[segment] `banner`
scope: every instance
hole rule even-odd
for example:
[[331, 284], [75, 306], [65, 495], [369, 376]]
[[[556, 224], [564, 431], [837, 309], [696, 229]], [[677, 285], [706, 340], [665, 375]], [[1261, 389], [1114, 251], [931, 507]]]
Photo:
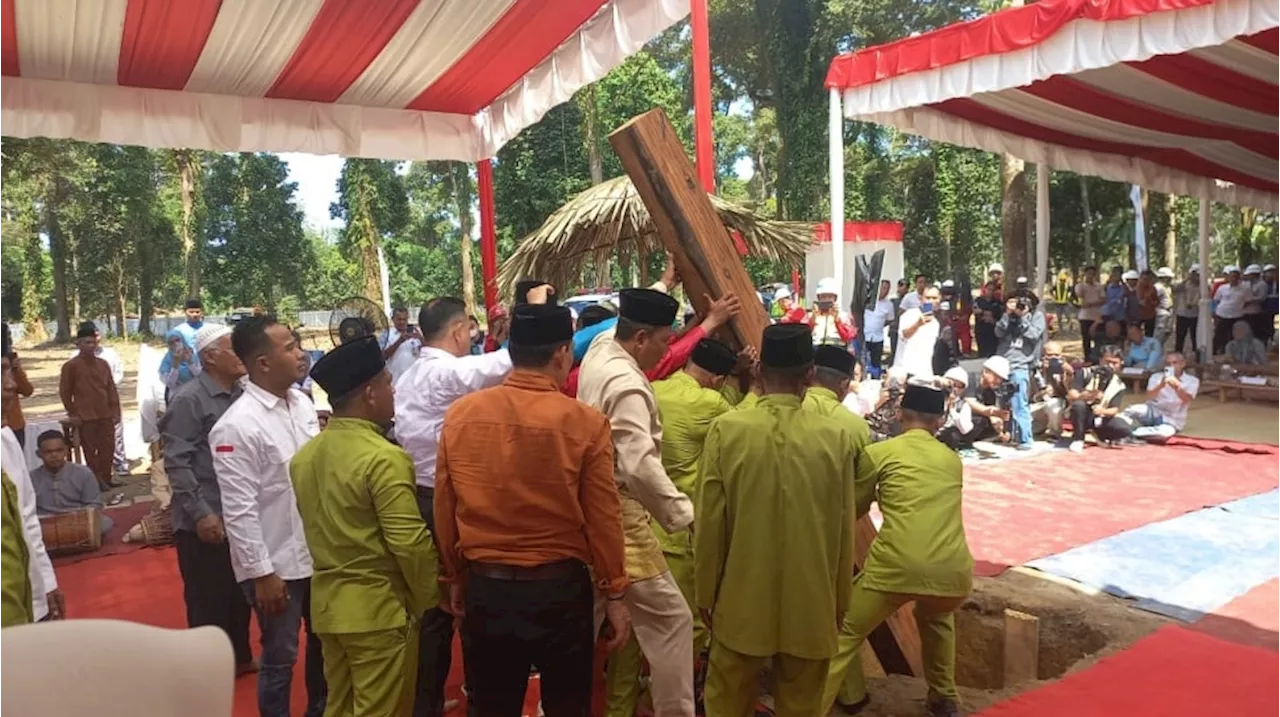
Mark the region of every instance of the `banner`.
[[1134, 240], [1136, 269], [1140, 272], [1148, 270], [1147, 247], [1145, 235], [1144, 217], [1142, 205], [1142, 195], [1141, 188], [1137, 185], [1132, 185], [1130, 196], [1135, 211], [1135, 231]]

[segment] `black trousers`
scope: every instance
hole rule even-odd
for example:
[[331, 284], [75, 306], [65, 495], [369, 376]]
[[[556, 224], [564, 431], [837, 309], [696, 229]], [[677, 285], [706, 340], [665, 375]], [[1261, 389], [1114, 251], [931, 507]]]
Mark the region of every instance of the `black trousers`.
[[1142, 319], [1141, 324], [1142, 324], [1145, 336], [1149, 337], [1153, 337], [1156, 324], [1156, 318], [1151, 318], [1149, 319]]
[[1214, 329], [1212, 340], [1212, 355], [1220, 355], [1224, 353], [1226, 345], [1233, 337], [1232, 333], [1235, 323], [1244, 318], [1236, 319], [1231, 319], [1219, 317], [1215, 317]]
[[884, 340], [877, 342], [867, 341], [866, 346], [868, 354], [868, 364], [879, 372], [883, 356]]
[[567, 575], [535, 580], [500, 580], [472, 573], [468, 581], [465, 616], [462, 621], [464, 660], [468, 666], [469, 696], [479, 717], [520, 717], [531, 667], [539, 669], [542, 704], [547, 717], [588, 717], [591, 713], [594, 650], [593, 611], [593, 588], [586, 565], [576, 564]]
[[[440, 717], [443, 713], [445, 697], [445, 684], [451, 668], [452, 644], [454, 635], [453, 616], [439, 607], [432, 607], [425, 612], [420, 625], [418, 669], [414, 710], [415, 717]], [[434, 489], [417, 486], [417, 499], [419, 511], [435, 538]], [[471, 686], [468, 680], [469, 692]]]
[[993, 324], [980, 323], [975, 325], [975, 336], [978, 348], [978, 354], [980, 358], [988, 358], [994, 355], [998, 347], [998, 338], [995, 333], [995, 328]]
[[184, 598], [189, 628], [210, 625], [220, 627], [230, 638], [237, 665], [252, 661], [249, 634], [251, 608], [235, 579], [229, 555], [229, 545], [225, 542], [213, 544], [202, 541], [195, 532], [187, 530], [175, 530], [174, 537], [179, 570], [184, 584]]
[[1274, 324], [1272, 315], [1268, 313], [1258, 313], [1256, 314], [1247, 314], [1245, 318], [1248, 322], [1255, 338], [1257, 338], [1265, 344], [1269, 341]]
[[971, 447], [977, 441], [995, 437], [996, 433], [988, 417], [982, 416], [973, 416], [973, 427], [968, 433], [962, 433], [954, 426], [945, 427], [938, 432], [937, 438], [953, 450], [958, 450]]
[[1191, 345], [1188, 356], [1194, 357], [1197, 347], [1197, 340], [1198, 318], [1194, 317], [1189, 317], [1177, 316], [1175, 320], [1175, 338], [1174, 351], [1182, 352], [1185, 339], [1189, 336]]
[[1111, 441], [1118, 440], [1130, 435], [1132, 430], [1126, 422], [1116, 417], [1106, 418], [1094, 428], [1093, 406], [1083, 401], [1076, 401], [1070, 404], [1069, 410], [1073, 433], [1072, 441], [1083, 441], [1088, 431], [1092, 429], [1098, 439]]
[[1093, 328], [1096, 320], [1088, 319], [1079, 319], [1083, 355], [1086, 359], [1093, 354]]

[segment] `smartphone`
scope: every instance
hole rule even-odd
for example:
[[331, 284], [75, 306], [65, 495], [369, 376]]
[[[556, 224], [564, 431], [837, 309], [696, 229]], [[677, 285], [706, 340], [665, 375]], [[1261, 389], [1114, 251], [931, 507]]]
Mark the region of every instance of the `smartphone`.
[[932, 314], [934, 310], [934, 306], [933, 302], [923, 302], [921, 305], [921, 309], [922, 313], [927, 314]]

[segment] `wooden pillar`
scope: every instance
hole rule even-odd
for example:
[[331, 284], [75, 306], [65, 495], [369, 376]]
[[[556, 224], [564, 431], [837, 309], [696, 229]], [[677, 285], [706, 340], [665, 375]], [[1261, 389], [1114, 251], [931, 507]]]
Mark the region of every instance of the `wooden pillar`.
[[769, 322], [749, 277], [729, 235], [701, 184], [694, 166], [687, 157], [674, 128], [661, 109], [654, 109], [632, 119], [609, 135], [609, 140], [650, 214], [665, 248], [671, 253], [690, 302], [699, 315], [705, 316], [709, 297], [718, 298], [727, 293], [735, 293], [742, 301], [742, 311], [730, 324], [729, 328], [739, 345], [759, 348], [763, 330]]

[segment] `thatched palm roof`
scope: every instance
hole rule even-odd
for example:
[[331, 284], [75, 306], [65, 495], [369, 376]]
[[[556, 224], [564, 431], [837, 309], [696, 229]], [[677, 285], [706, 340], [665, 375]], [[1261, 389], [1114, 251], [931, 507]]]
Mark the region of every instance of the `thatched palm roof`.
[[[645, 206], [628, 177], [622, 176], [591, 187], [577, 195], [553, 213], [540, 228], [521, 240], [516, 251], [502, 266], [498, 275], [499, 291], [508, 296], [519, 279], [530, 277], [542, 278], [561, 288], [578, 284], [582, 269], [589, 263], [599, 265], [622, 252], [638, 251], [641, 256], [664, 249]], [[813, 241], [811, 224], [762, 219], [748, 209], [709, 195], [726, 228], [740, 234], [750, 254], [794, 265], [803, 264], [807, 247]]]

